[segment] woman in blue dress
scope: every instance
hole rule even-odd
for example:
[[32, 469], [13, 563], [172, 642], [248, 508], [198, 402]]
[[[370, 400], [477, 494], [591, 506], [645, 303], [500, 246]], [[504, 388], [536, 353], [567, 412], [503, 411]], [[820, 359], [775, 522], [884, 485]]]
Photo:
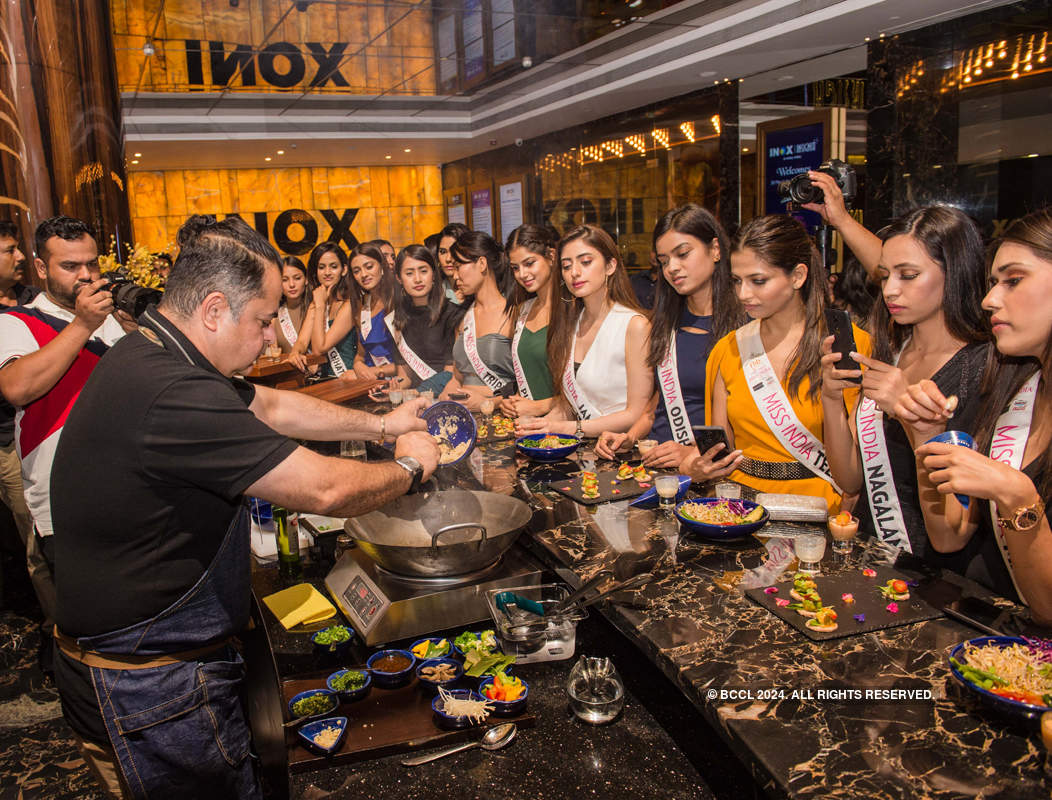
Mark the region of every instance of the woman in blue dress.
[[706, 362], [713, 343], [740, 324], [743, 315], [729, 280], [729, 270], [717, 268], [729, 255], [729, 244], [724, 230], [710, 212], [693, 203], [668, 210], [655, 226], [653, 244], [664, 279], [657, 281], [646, 363], [655, 371], [656, 388], [647, 411], [626, 433], [603, 432], [595, 450], [602, 457], [614, 459], [616, 451], [632, 447], [639, 439], [648, 438], [659, 443], [643, 455], [646, 466], [675, 467], [694, 449], [692, 426], [705, 424]]
[[396, 282], [392, 270], [387, 267], [386, 259], [380, 249], [371, 243], [357, 245], [351, 252], [350, 261], [351, 274], [358, 289], [359, 316], [355, 323], [358, 329], [359, 345], [354, 364], [354, 373], [361, 379], [380, 379], [393, 376], [396, 370], [396, 344], [385, 322], [385, 315], [394, 311]]

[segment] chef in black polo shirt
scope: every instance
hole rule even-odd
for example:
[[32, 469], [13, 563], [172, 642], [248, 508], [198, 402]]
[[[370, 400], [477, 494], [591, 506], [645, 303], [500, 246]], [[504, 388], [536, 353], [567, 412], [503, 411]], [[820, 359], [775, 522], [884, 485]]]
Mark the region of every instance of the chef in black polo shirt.
[[[236, 217], [221, 221], [199, 216], [190, 218], [178, 235], [180, 253], [171, 271], [163, 301], [140, 317], [140, 332], [125, 337], [100, 361], [68, 417], [52, 473], [52, 508], [56, 534], [55, 561], [58, 597], [56, 677], [66, 718], [83, 742], [82, 751], [112, 792], [130, 797], [257, 798], [260, 794], [249, 752], [249, 735], [238, 696], [244, 666], [229, 641], [249, 619], [249, 544], [246, 493], [292, 508], [341, 516], [360, 515], [400, 496], [435, 470], [439, 451], [418, 416], [423, 401], [405, 404], [384, 418], [346, 409], [294, 393], [256, 387], [230, 376], [250, 365], [269, 339], [281, 294], [280, 257], [270, 244]], [[290, 440], [380, 439], [395, 436], [395, 462], [370, 464], [320, 456]]]

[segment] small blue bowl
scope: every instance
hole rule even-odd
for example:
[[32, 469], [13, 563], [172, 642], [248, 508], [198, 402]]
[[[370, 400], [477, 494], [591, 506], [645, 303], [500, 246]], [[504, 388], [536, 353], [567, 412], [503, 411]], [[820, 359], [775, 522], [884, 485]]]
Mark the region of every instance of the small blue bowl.
[[[437, 693], [439, 686], [448, 689], [459, 681], [465, 672], [463, 666], [457, 659], [445, 657], [447, 658], [436, 658], [419, 661], [416, 670], [416, 676], [422, 688], [431, 693]], [[435, 681], [425, 677], [421, 674], [423, 669], [430, 666], [436, 666], [442, 664], [446, 664], [454, 668], [454, 677], [443, 681]]]
[[505, 701], [493, 700], [486, 697], [484, 690], [486, 686], [493, 683], [494, 677], [486, 677], [479, 682], [479, 687], [478, 691], [481, 697], [488, 702], [493, 704], [494, 708], [492, 714], [498, 716], [510, 716], [518, 714], [525, 708], [528, 699], [529, 687], [525, 681], [522, 681], [524, 688], [522, 695], [514, 701]]
[[[395, 649], [386, 649], [373, 654], [367, 661], [367, 665], [372, 675], [372, 681], [377, 687], [387, 689], [396, 688], [406, 685], [411, 680], [417, 660], [410, 651]], [[386, 672], [375, 669], [373, 664], [387, 655], [400, 655], [409, 659], [409, 666], [397, 672]]]
[[337, 693], [341, 702], [352, 702], [363, 698], [369, 693], [372, 683], [371, 673], [365, 670], [354, 670], [362, 673], [365, 677], [365, 682], [360, 688], [349, 690], [344, 690], [336, 689], [333, 685], [334, 680], [351, 671], [346, 669], [341, 669], [329, 675], [326, 681], [326, 685], [329, 690]]
[[[426, 422], [429, 433], [433, 436], [444, 438], [454, 447], [468, 441], [469, 445], [460, 458], [441, 466], [450, 466], [464, 460], [474, 448], [477, 437], [477, 424], [471, 412], [464, 406], [459, 403], [451, 401], [440, 401], [427, 408], [420, 416]], [[442, 433], [443, 428], [452, 428], [452, 434], [444, 437]]]
[[[947, 660], [954, 678], [966, 689], [974, 693], [982, 704], [1001, 713], [1023, 720], [1031, 720], [1052, 709], [1043, 705], [1036, 705], [1000, 696], [968, 680], [952, 662]], [[1003, 648], [1016, 644], [1024, 645], [1028, 644], [1022, 637], [1003, 636], [982, 636], [956, 645], [947, 657], [961, 662], [964, 648], [968, 645], [979, 647], [991, 645]]]
[[[947, 430], [929, 439], [924, 443], [945, 443], [957, 446], [961, 446], [973, 450], [977, 449], [974, 439], [967, 432], [956, 430]], [[954, 494], [964, 509], [969, 509], [970, 499], [969, 495]]]
[[[683, 509], [694, 504], [714, 505], [725, 501], [719, 498], [701, 498], [679, 503], [675, 508], [675, 516], [683, 525], [703, 538], [723, 541], [739, 539], [754, 533], [765, 525], [769, 520], [769, 514], [765, 508], [761, 518], [754, 522], [735, 525], [719, 525], [700, 522], [683, 514]], [[746, 500], [732, 500], [733, 503], [739, 503], [748, 512], [760, 506], [754, 502]]]
[[[312, 634], [311, 638], [316, 654], [323, 657], [344, 660], [350, 654], [350, 650], [355, 637], [355, 633], [353, 629], [347, 626], [329, 626]], [[329, 644], [322, 644], [317, 641], [317, 637], [324, 631], [332, 627], [342, 627], [347, 629], [350, 634], [350, 638], [345, 641]]]
[[[339, 699], [336, 693], [327, 689], [311, 689], [299, 693], [295, 695], [289, 700], [288, 705], [290, 719], [295, 719], [299, 718], [305, 721], [324, 717], [332, 713], [339, 706]], [[294, 707], [298, 701], [320, 695], [329, 698], [329, 707], [314, 714], [300, 717], [295, 712]]]
[[[450, 730], [465, 729], [479, 724], [465, 717], [456, 717], [446, 714], [440, 707], [443, 701], [441, 694], [432, 700], [432, 707], [437, 724], [444, 729]], [[455, 689], [448, 692], [457, 699], [483, 700], [483, 698], [475, 692], [467, 689]]]
[[[347, 730], [348, 718], [343, 716], [335, 716], [321, 719], [305, 724], [296, 731], [308, 750], [327, 756], [332, 754], [340, 747]], [[339, 734], [336, 740], [329, 746], [325, 746], [314, 741], [314, 737], [329, 727], [335, 727], [339, 729]]]
[[[429, 657], [432, 659], [438, 659], [451, 657], [460, 653], [453, 644], [451, 639], [438, 637], [425, 637], [414, 642], [409, 649], [412, 652], [418, 646], [426, 642], [431, 642], [436, 644], [441, 641], [446, 641], [449, 646], [448, 650], [440, 655], [436, 655]], [[420, 656], [416, 656], [418, 661], [425, 660]]]
[[538, 444], [550, 434], [533, 434], [516, 439], [516, 448], [522, 453], [535, 461], [544, 462], [554, 462], [564, 459], [579, 448], [582, 439], [572, 435], [557, 435], [560, 439], [573, 440], [573, 444], [554, 448], [542, 448]]
[[[630, 507], [653, 508], [657, 508], [660, 503], [660, 499], [657, 493], [656, 485], [653, 485], [637, 498], [629, 503]], [[691, 480], [690, 476], [682, 475], [678, 475], [679, 481], [679, 486], [675, 497], [674, 502], [678, 503], [684, 499], [691, 485]], [[655, 474], [654, 479], [658, 478]]]

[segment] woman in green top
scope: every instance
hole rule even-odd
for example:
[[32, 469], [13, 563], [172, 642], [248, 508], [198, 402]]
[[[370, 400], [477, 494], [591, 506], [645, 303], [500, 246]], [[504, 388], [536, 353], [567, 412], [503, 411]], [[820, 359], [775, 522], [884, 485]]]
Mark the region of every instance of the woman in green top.
[[546, 414], [552, 406], [554, 389], [547, 361], [547, 336], [552, 300], [551, 284], [558, 236], [551, 230], [541, 226], [526, 224], [515, 229], [508, 238], [505, 251], [514, 277], [517, 282], [515, 301], [517, 308], [515, 331], [512, 347], [512, 355], [519, 393], [501, 401], [501, 411], [510, 416], [538, 416]]

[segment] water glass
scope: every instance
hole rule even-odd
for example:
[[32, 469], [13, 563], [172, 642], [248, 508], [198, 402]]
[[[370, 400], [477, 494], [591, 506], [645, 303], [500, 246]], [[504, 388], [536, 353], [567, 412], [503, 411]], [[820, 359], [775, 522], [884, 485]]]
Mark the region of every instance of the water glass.
[[656, 440], [646, 439], [637, 442], [636, 447], [641, 457], [644, 457], [658, 444]]
[[715, 485], [715, 497], [723, 499], [741, 499], [741, 485], [733, 482], [722, 482]]
[[396, 407], [402, 403], [403, 399], [403, 394], [402, 390], [391, 389], [388, 393], [388, 398], [392, 406]]
[[670, 507], [674, 505], [675, 499], [679, 489], [679, 475], [661, 475], [654, 478], [655, 489], [659, 497], [659, 504], [663, 507]]
[[433, 390], [419, 391], [419, 396], [425, 398], [429, 406], [434, 404], [435, 394]]
[[567, 685], [571, 708], [576, 716], [583, 721], [592, 724], [602, 724], [612, 721], [617, 717], [624, 705], [624, 685], [614, 666], [609, 658], [583, 656], [572, 669]]
[[366, 457], [366, 446], [364, 441], [356, 440], [340, 441], [340, 457], [347, 458], [361, 459]]
[[420, 391], [411, 388], [403, 390], [403, 397], [404, 401], [411, 401], [415, 399], [420, 396]]
[[799, 562], [798, 571], [807, 573], [816, 574], [820, 572], [820, 562], [825, 554], [826, 544], [826, 536], [821, 533], [805, 533], [797, 536], [793, 541], [794, 552]]

